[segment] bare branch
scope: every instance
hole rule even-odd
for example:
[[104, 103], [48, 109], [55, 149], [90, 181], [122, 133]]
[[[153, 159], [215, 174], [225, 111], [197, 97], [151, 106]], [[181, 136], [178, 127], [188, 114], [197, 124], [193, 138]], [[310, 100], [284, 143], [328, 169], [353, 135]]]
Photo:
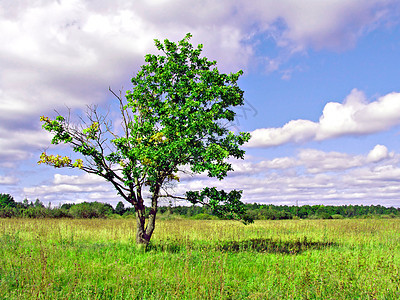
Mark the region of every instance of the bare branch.
[[187, 202], [187, 198], [178, 196], [174, 196], [169, 194], [164, 194], [166, 195], [159, 195], [159, 197], [166, 198], [170, 198], [182, 200], [186, 200]]

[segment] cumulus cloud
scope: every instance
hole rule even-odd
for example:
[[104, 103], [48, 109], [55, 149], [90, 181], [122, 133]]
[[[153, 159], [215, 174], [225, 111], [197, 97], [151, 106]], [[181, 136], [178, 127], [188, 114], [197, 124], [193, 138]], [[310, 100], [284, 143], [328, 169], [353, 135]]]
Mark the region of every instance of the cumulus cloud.
[[314, 139], [318, 128], [318, 124], [314, 122], [306, 120], [292, 120], [280, 128], [263, 128], [254, 130], [251, 134], [251, 140], [245, 145], [248, 147], [266, 147], [277, 146], [291, 142], [296, 143], [300, 143]]
[[282, 127], [278, 128], [269, 128], [257, 129], [251, 133], [252, 137], [250, 141], [245, 145], [248, 147], [269, 147], [282, 145], [288, 143], [302, 143], [312, 141], [319, 141], [341, 136], [370, 134], [386, 130], [400, 124], [400, 93], [391, 93], [381, 97], [375, 101], [368, 103], [364, 93], [354, 88], [346, 98], [343, 103], [333, 102], [326, 103], [318, 123], [307, 120], [294, 120], [289, 122]]
[[117, 199], [119, 202], [121, 199], [112, 188], [112, 186], [100, 177], [92, 174], [86, 174], [80, 175], [68, 175], [54, 174], [53, 181], [39, 185], [22, 188], [22, 193], [24, 198], [33, 199], [38, 198], [47, 202], [51, 202], [56, 205], [61, 203], [70, 202], [97, 201], [116, 204]]
[[353, 89], [342, 104], [333, 102], [327, 103], [319, 120], [319, 127], [316, 133], [315, 139], [320, 140], [345, 135], [353, 135], [374, 133], [388, 129], [396, 125], [400, 124], [400, 93], [391, 93], [379, 98], [375, 101], [368, 103], [364, 94], [356, 89]]
[[[53, 109], [62, 110], [67, 106], [73, 109], [81, 109], [92, 103], [100, 104], [107, 102], [109, 85], [117, 89], [121, 87], [129, 88], [129, 78], [143, 62], [143, 57], [146, 53], [155, 51], [153, 43], [154, 38], [179, 40], [188, 32], [194, 33], [193, 43], [206, 43], [205, 55], [218, 61], [220, 68], [231, 71], [246, 67], [255, 55], [259, 39], [271, 38], [289, 54], [299, 48], [315, 47], [320, 48], [351, 44], [367, 28], [378, 26], [397, 14], [400, 6], [395, 0], [384, 1], [372, 0], [362, 2], [358, 0], [327, 2], [312, 1], [299, 3], [291, 0], [278, 1], [196, 1], [192, 0], [148, 1], [98, 1], [94, 2], [82, 0], [60, 1], [45, 0], [32, 2], [12, 0], [4, 0], [0, 8], [0, 34], [6, 42], [0, 48], [1, 81], [0, 88], [0, 129], [23, 131], [23, 135], [38, 135], [40, 128], [36, 122], [39, 115], [52, 113]], [[294, 121], [285, 127], [285, 134], [281, 139], [302, 141], [308, 139], [314, 125], [310, 122]], [[30, 153], [43, 146], [40, 140], [28, 144], [22, 143], [12, 151], [1, 155], [14, 161], [23, 160]], [[1, 144], [10, 143], [9, 137], [3, 134]], [[293, 136], [292, 131], [301, 126], [305, 127]], [[271, 130], [272, 140], [275, 134]]]
[[310, 149], [301, 149], [298, 155], [298, 158], [302, 165], [304, 165], [309, 173], [319, 173], [333, 171], [341, 171], [353, 168], [362, 166], [365, 162], [365, 157], [360, 155], [356, 156], [338, 152], [325, 152], [320, 150]]
[[[304, 48], [310, 45], [318, 49], [323, 48], [332, 48], [339, 49], [353, 45], [358, 37], [365, 31], [375, 27], [382, 17], [390, 13], [388, 9], [390, 2], [383, 3], [380, 1], [312, 1], [284, 1], [281, 4], [283, 19], [287, 27], [280, 38], [279, 42], [284, 45], [291, 43], [296, 47]], [[287, 9], [289, 5], [295, 9]]]
[[46, 132], [41, 131], [37, 132], [36, 130], [20, 128], [19, 130], [7, 129], [0, 127], [0, 166], [5, 167], [14, 167], [16, 162], [20, 160], [28, 159], [32, 157], [33, 153], [32, 149], [37, 152], [43, 150], [49, 143], [51, 139], [50, 135]]
[[265, 160], [255, 163], [247, 162], [248, 166], [247, 169], [257, 172], [262, 172], [268, 170], [285, 170], [300, 167], [305, 169], [306, 173], [311, 174], [321, 174], [329, 172], [345, 172], [352, 169], [360, 168], [371, 165], [371, 167], [375, 168], [378, 162], [386, 163], [389, 165], [397, 163], [394, 152], [389, 152], [386, 146], [377, 144], [368, 154], [353, 155], [345, 153], [333, 151], [326, 152], [321, 150], [313, 149], [300, 149], [295, 157], [281, 157], [270, 160]]
[[389, 157], [393, 156], [393, 153], [389, 153], [387, 147], [383, 145], [379, 145], [378, 143], [368, 154], [367, 159], [368, 162], [378, 162]]
[[366, 154], [353, 155], [337, 152], [326, 152], [314, 149], [301, 149], [295, 157], [282, 157], [271, 160], [247, 162], [253, 165], [247, 168], [254, 170], [242, 176], [229, 178], [232, 182], [228, 186], [237, 186], [244, 189], [244, 198], [248, 202], [276, 203], [294, 205], [297, 201], [300, 205], [309, 204], [320, 204], [331, 205], [347, 203], [369, 205], [378, 203], [383, 205], [398, 206], [400, 198], [400, 190], [398, 183], [400, 176], [399, 155], [391, 152], [383, 145], [377, 145]]
[[293, 205], [297, 202], [301, 205], [308, 204], [323, 204], [327, 205], [344, 204], [361, 204], [366, 205], [377, 204], [398, 206], [400, 198], [400, 189], [397, 183], [400, 179], [399, 155], [391, 152], [383, 145], [377, 145], [366, 154], [353, 155], [334, 151], [328, 152], [315, 149], [302, 149], [293, 157], [281, 157], [270, 160], [264, 160], [260, 161], [252, 160], [246, 162], [249, 172], [227, 178], [228, 183], [214, 183], [222, 188], [226, 186], [239, 188], [244, 190], [244, 199], [248, 202], [275, 203]]
[[84, 185], [87, 186], [100, 185], [105, 183], [107, 181], [101, 177], [94, 174], [86, 173], [83, 175], [69, 175], [55, 174], [53, 180], [53, 184], [58, 185], [76, 185], [80, 186]]
[[[227, 178], [222, 181], [204, 176], [182, 177], [180, 182], [168, 190], [171, 194], [182, 195], [188, 190], [199, 190], [207, 186], [212, 186], [228, 191], [234, 189], [243, 189], [243, 201], [250, 203], [256, 202], [294, 205], [297, 201], [300, 205], [309, 204], [323, 204], [327, 205], [344, 204], [377, 204], [393, 206], [398, 206], [400, 198], [400, 155], [388, 151], [385, 145], [377, 145], [365, 154], [352, 155], [339, 152], [327, 152], [315, 149], [302, 149], [294, 157], [280, 157], [269, 160], [259, 160], [252, 158], [242, 161], [233, 161], [234, 172], [229, 174]], [[38, 186], [25, 188], [23, 192], [26, 197], [33, 199], [37, 198], [55, 204], [65, 202], [102, 201], [115, 204], [123, 199], [116, 194], [111, 184], [107, 183], [99, 177], [87, 174], [79, 175], [67, 175], [55, 174], [52, 180], [45, 184]], [[160, 204], [166, 204], [169, 200], [162, 198]], [[177, 205], [187, 205], [187, 202], [177, 201]]]
[[[88, 1], [82, 0], [60, 1], [43, 0], [37, 1], [3, 0], [0, 7], [0, 34], [5, 42], [0, 46], [0, 168], [15, 168], [16, 162], [26, 160], [39, 153], [50, 141], [49, 136], [42, 132], [38, 120], [40, 115], [53, 114], [53, 108], [63, 112], [66, 105], [74, 111], [85, 108], [86, 104], [105, 104], [108, 99], [108, 87], [129, 89], [129, 79], [142, 63], [145, 53], [155, 52], [153, 38], [179, 40], [188, 32], [194, 34], [193, 43], [205, 43], [205, 56], [218, 61], [220, 69], [234, 71], [240, 68], [248, 68], [252, 62], [259, 62], [258, 56], [265, 56], [257, 48], [261, 41], [272, 40], [279, 52], [278, 57], [262, 60], [278, 71], [282, 62], [296, 53], [310, 49], [342, 49], [351, 47], [364, 32], [381, 26], [399, 15], [400, 4], [395, 0], [346, 0], [326, 2], [318, 1], [261, 1], [226, 0], [216, 1], [173, 0], [167, 1]], [[319, 123], [303, 120], [291, 121], [282, 128], [262, 129], [253, 133], [252, 146], [275, 146], [291, 142], [299, 143], [342, 135], [347, 127], [347, 121], [339, 118], [343, 112], [334, 114], [341, 109], [348, 113], [355, 124], [348, 134], [359, 134], [396, 125], [398, 121], [394, 104], [398, 96], [394, 94], [373, 106], [360, 100], [364, 110], [357, 108], [350, 114], [351, 99], [337, 107], [328, 105]], [[64, 177], [60, 175], [45, 184], [34, 187], [27, 187], [24, 193], [30, 197], [43, 197], [49, 201], [73, 199], [79, 201], [98, 190], [105, 199], [114, 199], [115, 193], [94, 182], [88, 177]], [[277, 191], [288, 182], [273, 173], [267, 179], [245, 180], [245, 176], [250, 173], [253, 166], [245, 163], [237, 167], [240, 174], [229, 186], [245, 184], [246, 188], [261, 195], [265, 185], [272, 181], [271, 190]], [[297, 168], [298, 158], [280, 158], [256, 164], [257, 172], [270, 168], [286, 171]], [[370, 159], [378, 164], [384, 162], [382, 150], [377, 149]], [[182, 178], [187, 182], [200, 187], [203, 183], [187, 176]], [[340, 131], [333, 129], [332, 120], [341, 123]], [[1, 182], [12, 183], [10, 177], [4, 177]], [[310, 162], [310, 170], [317, 172], [317, 167]], [[293, 184], [288, 186], [288, 190], [298, 188]]]

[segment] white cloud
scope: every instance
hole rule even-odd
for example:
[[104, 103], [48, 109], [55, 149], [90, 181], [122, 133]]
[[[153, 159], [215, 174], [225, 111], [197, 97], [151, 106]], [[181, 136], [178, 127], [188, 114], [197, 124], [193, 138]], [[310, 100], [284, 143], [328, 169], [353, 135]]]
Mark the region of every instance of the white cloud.
[[289, 122], [282, 127], [278, 128], [257, 129], [251, 132], [251, 140], [245, 145], [248, 147], [266, 147], [277, 146], [291, 142], [298, 143], [306, 142], [315, 138], [316, 131], [318, 130], [318, 124], [311, 121], [305, 120], [294, 120]]
[[298, 166], [298, 162], [293, 158], [285, 157], [281, 158], [276, 158], [268, 161], [264, 161], [260, 163], [259, 164], [260, 167], [264, 169], [288, 169], [293, 167]]
[[85, 201], [93, 201], [106, 202], [111, 204], [115, 204], [122, 199], [116, 193], [113, 189], [111, 184], [106, 182], [101, 177], [91, 174], [85, 174], [81, 175], [68, 175], [54, 174], [53, 181], [46, 184], [22, 188], [23, 198], [34, 199], [38, 198], [45, 201], [46, 203], [50, 202], [55, 205], [68, 202], [69, 203], [73, 202], [77, 203]]
[[[353, 155], [337, 152], [326, 152], [314, 149], [303, 149], [294, 157], [283, 157], [262, 161], [246, 161], [248, 173], [243, 172], [239, 175], [230, 176], [220, 183], [209, 180], [204, 180], [203, 185], [208, 184], [227, 189], [232, 188], [244, 189], [243, 199], [248, 202], [275, 203], [293, 205], [298, 201], [299, 205], [310, 204], [324, 204], [328, 205], [343, 204], [378, 204], [399, 206], [400, 194], [400, 188], [397, 183], [400, 179], [400, 169], [399, 162], [400, 156], [388, 151], [384, 145], [376, 145], [368, 154]], [[376, 153], [372, 161], [370, 153]], [[379, 160], [374, 159], [379, 156]]]
[[[87, 103], [105, 104], [108, 97], [108, 86], [126, 89], [130, 88], [129, 79], [143, 62], [143, 56], [149, 52], [155, 52], [153, 38], [179, 40], [188, 32], [194, 33], [193, 44], [204, 43], [206, 56], [219, 62], [220, 69], [234, 71], [240, 68], [246, 69], [254, 61], [258, 62], [256, 55], [260, 40], [273, 39], [278, 46], [280, 54], [269, 61], [277, 71], [283, 61], [288, 59], [295, 53], [311, 47], [316, 49], [329, 48], [339, 49], [351, 47], [361, 34], [398, 16], [400, 4], [394, 0], [344, 0], [327, 2], [286, 0], [280, 1], [228, 1], [163, 0], [159, 1], [86, 1], [82, 0], [60, 1], [43, 0], [37, 1], [3, 0], [0, 9], [0, 34], [5, 42], [0, 46], [0, 167], [15, 168], [16, 161], [22, 161], [37, 155], [50, 141], [49, 136], [41, 131], [38, 119], [40, 115], [52, 114], [54, 109], [64, 111], [66, 105], [74, 110], [84, 108]], [[302, 143], [314, 139], [323, 139], [344, 134], [358, 134], [386, 129], [398, 123], [397, 107], [398, 93], [372, 105], [360, 99], [359, 108], [351, 110], [351, 99], [335, 108], [327, 106], [323, 120], [317, 123], [306, 120], [291, 121], [282, 128], [257, 130], [252, 141], [255, 146], [275, 146], [289, 142]], [[60, 175], [51, 182], [35, 187], [28, 187], [24, 190], [29, 197], [44, 197], [49, 201], [73, 199], [79, 201], [89, 195], [94, 198], [101, 195], [105, 199], [118, 199], [114, 192], [88, 177], [64, 177]], [[287, 182], [287, 193], [297, 190], [296, 180], [303, 180], [307, 186], [308, 178], [286, 180], [277, 173], [268, 175], [267, 179], [246, 179], [245, 175], [252, 173], [252, 166], [246, 163], [237, 166], [239, 175], [228, 186], [244, 186], [262, 198], [264, 188], [272, 200]], [[275, 160], [260, 163], [255, 166], [256, 173], [271, 168], [294, 175], [288, 171], [298, 167], [299, 158], [279, 158]], [[323, 180], [316, 176], [319, 171], [335, 169], [333, 161], [319, 168], [310, 158], [307, 167], [319, 183]], [[378, 165], [385, 162], [380, 149], [370, 156]], [[198, 187], [205, 183], [184, 176], [184, 180]], [[347, 120], [341, 119], [341, 114], [350, 116], [351, 132], [346, 132]], [[334, 128], [332, 120], [339, 123], [339, 131]], [[3, 182], [11, 182], [7, 176]]]
[[308, 172], [313, 173], [319, 173], [333, 171], [345, 170], [361, 166], [365, 163], [365, 158], [362, 156], [353, 156], [345, 153], [333, 152], [326, 152], [318, 150], [312, 149], [303, 149], [299, 151], [298, 157], [299, 161], [306, 167]]
[[[322, 48], [352, 43], [365, 29], [385, 21], [391, 15], [397, 15], [399, 5], [394, 1], [368, 1], [350, 0], [325, 3], [314, 1], [299, 2], [290, 0], [280, 1], [196, 1], [192, 0], [150, 1], [99, 1], [93, 2], [81, 0], [61, 1], [37, 1], [33, 2], [4, 0], [0, 9], [0, 34], [5, 41], [0, 48], [1, 81], [0, 88], [0, 129], [5, 130], [25, 128], [30, 135], [39, 135], [39, 127], [36, 123], [38, 116], [52, 113], [54, 109], [65, 110], [65, 105], [73, 109], [84, 108], [87, 103], [103, 104], [109, 95], [107, 90], [108, 86], [129, 88], [129, 78], [143, 62], [143, 56], [149, 52], [155, 52], [153, 38], [178, 40], [188, 32], [194, 33], [193, 43], [205, 43], [205, 56], [219, 61], [219, 68], [231, 71], [247, 67], [255, 54], [259, 37], [272, 37], [280, 46], [289, 48], [285, 55], [290, 58], [291, 52], [310, 46]], [[286, 126], [282, 140], [307, 140], [314, 124], [306, 121], [293, 121]], [[42, 142], [28, 145], [22, 143], [12, 152], [2, 156], [15, 161], [24, 159], [37, 148], [42, 148]], [[304, 126], [295, 135], [291, 133], [300, 126]], [[10, 136], [6, 136], [5, 143], [9, 143]]]
[[391, 93], [379, 98], [375, 101], [368, 103], [364, 94], [354, 88], [346, 98], [343, 103], [333, 102], [326, 103], [318, 123], [307, 120], [294, 120], [289, 122], [282, 127], [278, 128], [269, 128], [257, 129], [251, 133], [252, 137], [250, 141], [245, 145], [248, 147], [269, 147], [282, 145], [288, 143], [302, 143], [315, 140], [318, 141], [341, 136], [370, 134], [386, 130], [400, 124], [400, 93]]
[[[231, 173], [222, 181], [204, 176], [185, 177], [168, 192], [175, 195], [182, 195], [188, 190], [199, 190], [207, 186], [225, 190], [242, 189], [244, 202], [256, 202], [294, 205], [297, 200], [300, 205], [309, 204], [324, 204], [328, 205], [343, 204], [378, 204], [399, 206], [400, 196], [400, 154], [390, 153], [384, 145], [376, 145], [372, 150], [365, 154], [353, 155], [337, 152], [326, 152], [314, 149], [302, 149], [295, 157], [282, 157], [269, 160], [258, 161], [254, 159], [234, 162], [234, 167], [236, 171]], [[23, 192], [30, 199], [38, 198], [54, 204], [65, 202], [100, 201], [115, 204], [123, 199], [116, 194], [111, 184], [94, 175], [65, 175], [55, 174], [52, 181], [41, 186], [25, 188]], [[168, 199], [161, 198], [162, 205], [167, 203]], [[186, 203], [177, 200], [177, 205]], [[370, 153], [375, 153], [373, 161]], [[385, 157], [380, 153], [386, 153]]]
[[18, 179], [12, 176], [1, 176], [0, 174], [0, 185], [14, 185], [18, 183]]
[[319, 127], [316, 133], [315, 140], [322, 140], [338, 136], [347, 135], [353, 135], [373, 133], [386, 130], [396, 125], [400, 124], [400, 93], [391, 93], [379, 98], [375, 102], [367, 103], [365, 95], [356, 89], [353, 89], [342, 104], [333, 102], [327, 103], [319, 120]]
[[[266, 71], [274, 71], [280, 69], [281, 65], [296, 53], [304, 53], [310, 48], [319, 49], [331, 49], [339, 51], [353, 47], [360, 36], [386, 24], [397, 23], [400, 10], [399, 2], [395, 0], [384, 1], [376, 0], [345, 0], [329, 1], [307, 0], [300, 1], [290, 0], [272, 1], [259, 0], [238, 2], [239, 12], [237, 19], [248, 25], [240, 17], [246, 19], [250, 17], [255, 21], [249, 27], [250, 36], [254, 35], [263, 38], [267, 37], [273, 40], [282, 49], [276, 57], [267, 57]], [[283, 72], [283, 79], [291, 75]]]
[[[16, 162], [19, 160], [23, 160], [32, 157], [34, 151], [38, 152], [42, 150], [47, 146], [48, 146], [51, 139], [50, 135], [45, 132], [38, 132], [34, 130], [30, 129], [20, 128], [19, 130], [10, 128], [9, 130], [0, 127], [0, 166], [9, 167], [14, 167]], [[39, 123], [38, 119], [36, 123]]]
[[368, 162], [378, 162], [391, 156], [393, 156], [393, 153], [389, 153], [387, 147], [383, 145], [379, 145], [378, 143], [368, 154], [367, 159]]
[[24, 188], [24, 193], [39, 196], [49, 194], [58, 194], [77, 193], [81, 193], [96, 192], [100, 191], [104, 192], [109, 191], [109, 188], [100, 185], [96, 186], [88, 186], [69, 184], [60, 184], [56, 185], [44, 185], [31, 188]]
[[86, 185], [84, 186], [101, 185], [107, 182], [101, 177], [94, 174], [86, 173], [82, 175], [66, 175], [56, 174], [54, 175], [53, 184], [58, 185], [76, 185], [81, 186]]

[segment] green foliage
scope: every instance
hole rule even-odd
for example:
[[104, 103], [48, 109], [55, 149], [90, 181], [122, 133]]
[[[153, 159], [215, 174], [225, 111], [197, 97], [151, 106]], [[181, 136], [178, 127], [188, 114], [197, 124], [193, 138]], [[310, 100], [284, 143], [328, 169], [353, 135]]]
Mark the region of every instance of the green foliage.
[[[311, 219], [333, 219], [356, 218], [386, 218], [388, 219], [400, 217], [400, 208], [378, 206], [361, 206], [357, 205], [353, 206], [323, 206], [319, 205], [311, 206], [308, 205], [299, 207], [295, 206], [278, 205], [266, 205], [254, 203], [241, 206], [244, 211], [244, 215], [255, 220], [273, 220], [296, 219], [306, 218]], [[0, 218], [91, 218], [111, 218], [112, 213], [125, 217], [135, 217], [135, 207], [125, 207], [122, 201], [119, 202], [114, 210], [111, 205], [105, 203], [95, 202], [87, 202], [80, 204], [65, 203], [58, 207], [45, 206], [39, 199], [30, 202], [26, 199], [22, 202], [15, 202], [12, 196], [7, 194], [1, 194], [3, 199], [7, 199], [9, 205], [0, 207]], [[211, 207], [195, 205], [189, 206], [170, 206], [158, 206], [158, 212], [165, 219], [170, 219], [186, 217], [190, 217], [194, 219], [229, 219], [229, 213], [217, 214], [216, 210]], [[148, 218], [151, 210], [151, 207], [145, 207], [145, 217]], [[116, 219], [116, 215], [112, 216]]]
[[34, 203], [34, 207], [39, 208], [44, 208], [45, 207], [43, 203], [38, 199], [36, 199]]
[[[188, 165], [195, 174], [207, 171], [210, 177], [224, 178], [232, 168], [230, 164], [225, 161], [228, 157], [243, 158], [245, 152], [238, 147], [251, 137], [248, 133], [235, 134], [224, 127], [222, 122], [232, 121], [235, 115], [231, 108], [243, 104], [243, 93], [237, 85], [237, 81], [242, 72], [231, 74], [220, 74], [215, 66], [216, 62], [201, 56], [202, 44], [195, 49], [188, 41], [192, 35], [188, 34], [185, 39], [176, 44], [167, 40], [163, 44], [156, 40], [156, 47], [166, 55], [146, 55], [146, 63], [136, 77], [132, 78], [133, 90], [127, 92], [128, 105], [137, 115], [133, 124], [129, 143], [132, 147], [122, 147], [118, 156], [143, 163], [144, 169], [134, 168], [134, 173], [141, 175], [144, 170], [149, 174], [148, 183], [152, 191], [161, 174], [172, 176], [181, 166]], [[207, 188], [200, 192], [190, 192], [185, 195], [191, 203], [204, 203], [204, 196], [212, 197], [209, 204], [219, 214], [227, 213], [231, 219], [244, 213], [240, 206], [240, 192], [234, 191], [228, 194], [223, 191]], [[127, 140], [123, 138], [114, 141], [120, 145], [126, 144]]]
[[[189, 43], [191, 33], [177, 43], [165, 39], [163, 43], [155, 39], [156, 48], [163, 54], [156, 55], [150, 54], [145, 56], [145, 63], [132, 79], [132, 89], [126, 92], [126, 102], [120, 97], [116, 96], [120, 102], [123, 134], [119, 135], [112, 131], [111, 125], [104, 116], [99, 116], [95, 106], [87, 114], [88, 121], [74, 127], [68, 118], [58, 116], [53, 120], [42, 115], [43, 129], [53, 134], [52, 144], [67, 143], [73, 150], [86, 158], [87, 164], [80, 159], [74, 162], [68, 157], [55, 156], [42, 153], [39, 163], [43, 163], [56, 167], [77, 167], [87, 172], [96, 174], [111, 182], [121, 196], [134, 207], [144, 227], [144, 206], [143, 191], [147, 190], [151, 195], [151, 215], [156, 216], [159, 197], [185, 198], [194, 204], [202, 204], [211, 207], [216, 215], [230, 219], [242, 220], [246, 224], [252, 221], [245, 213], [244, 204], [240, 201], [241, 191], [219, 191], [214, 188], [206, 188], [201, 191], [190, 191], [183, 195], [162, 194], [167, 182], [173, 180], [179, 181], [178, 172], [189, 168], [194, 174], [206, 173], [210, 176], [222, 180], [232, 168], [227, 158], [243, 159], [245, 151], [240, 148], [250, 138], [250, 134], [242, 132], [237, 134], [228, 130], [226, 124], [234, 120], [235, 114], [233, 108], [244, 104], [243, 92], [236, 83], [243, 72], [224, 74], [219, 72], [215, 62], [201, 56], [203, 45], [193, 46]], [[148, 240], [154, 229], [154, 219], [149, 224], [144, 235]]]
[[17, 217], [19, 216], [19, 212], [17, 208], [9, 206], [5, 206], [7, 207], [0, 208], [0, 218], [8, 218]]
[[195, 215], [190, 219], [197, 220], [213, 220], [218, 219], [218, 218], [209, 214], [204, 213], [200, 213], [200, 214]]
[[335, 214], [330, 217], [333, 219], [343, 219], [345, 218], [341, 215], [339, 214]]
[[118, 203], [116, 207], [115, 212], [115, 213], [122, 216], [125, 213], [126, 209], [125, 210], [124, 205], [122, 201], [121, 201], [119, 202]]
[[249, 139], [249, 134], [234, 135], [219, 123], [225, 120], [232, 121], [235, 113], [229, 108], [238, 105], [243, 105], [243, 93], [237, 85], [237, 81], [242, 72], [228, 75], [219, 73], [217, 68], [212, 68], [216, 63], [200, 57], [202, 44], [195, 50], [189, 42], [190, 34], [177, 45], [167, 40], [162, 44], [156, 40], [157, 48], [165, 53], [165, 56], [155, 55], [146, 55], [147, 63], [132, 81], [134, 86], [133, 90], [127, 92], [129, 107], [139, 114], [133, 128], [133, 135], [138, 138], [130, 140], [135, 146], [131, 153], [140, 161], [148, 159], [153, 167], [177, 166], [181, 164], [189, 164], [194, 172], [208, 171], [209, 175], [222, 179], [231, 168], [229, 164], [222, 161], [229, 156], [243, 159], [244, 151], [237, 147]]
[[25, 218], [48, 218], [52, 217], [51, 210], [48, 209], [43, 206], [31, 206], [26, 209], [22, 211], [22, 216]]
[[239, 200], [241, 196], [241, 191], [234, 190], [228, 193], [224, 191], [219, 191], [214, 188], [205, 188], [200, 192], [195, 192], [191, 191], [186, 193], [187, 199], [193, 204], [200, 203], [202, 204], [207, 203], [216, 215], [221, 218], [232, 219], [242, 219], [245, 224], [253, 222], [253, 220], [250, 216], [246, 215], [245, 205], [241, 202]]
[[0, 194], [0, 208], [12, 207], [16, 207], [16, 203], [13, 198], [10, 194]]
[[72, 206], [69, 210], [69, 212], [73, 218], [105, 218], [113, 213], [113, 209], [111, 205], [97, 202], [84, 202]]

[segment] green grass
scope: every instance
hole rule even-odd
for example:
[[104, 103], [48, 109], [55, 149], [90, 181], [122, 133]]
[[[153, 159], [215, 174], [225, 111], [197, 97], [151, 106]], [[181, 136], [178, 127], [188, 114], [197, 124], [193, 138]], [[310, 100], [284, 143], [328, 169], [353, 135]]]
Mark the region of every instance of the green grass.
[[159, 221], [151, 244], [146, 251], [135, 247], [135, 219], [99, 220], [56, 220], [0, 219], [0, 299], [400, 299], [400, 219], [374, 220], [370, 219], [262, 221], [246, 226], [238, 222], [213, 220], [167, 220]]

